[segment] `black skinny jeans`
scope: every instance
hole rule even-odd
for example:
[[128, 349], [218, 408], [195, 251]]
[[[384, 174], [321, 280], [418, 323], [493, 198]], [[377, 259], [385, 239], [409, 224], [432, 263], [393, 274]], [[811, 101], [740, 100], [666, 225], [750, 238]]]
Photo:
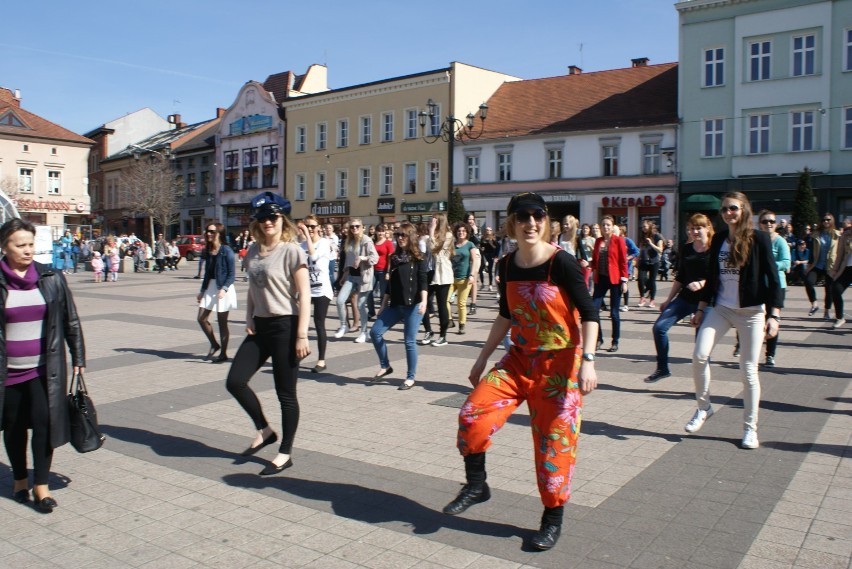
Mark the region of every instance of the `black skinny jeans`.
[[[431, 297], [435, 296], [438, 308], [440, 332], [440, 337], [445, 337], [449, 324], [449, 311], [447, 303], [450, 285], [429, 285], [429, 294], [427, 307], [431, 301]], [[424, 329], [428, 332], [433, 332], [428, 314], [423, 317]]]
[[638, 283], [640, 295], [640, 300], [645, 297], [646, 292], [651, 301], [655, 299], [656, 291], [656, 278], [659, 268], [659, 263], [654, 263], [650, 265], [639, 265], [638, 274]]
[[483, 256], [484, 263], [483, 261], [480, 265], [479, 272], [479, 280], [482, 285], [485, 284], [483, 276], [483, 272], [486, 271], [489, 279], [488, 285], [493, 286], [493, 270], [495, 259], [492, 257]]
[[330, 299], [321, 295], [320, 297], [312, 297], [311, 302], [314, 308], [314, 323], [316, 331], [318, 348], [318, 360], [324, 360], [327, 346], [327, 333], [325, 325]]
[[48, 485], [50, 467], [52, 463], [53, 453], [49, 440], [50, 422], [45, 378], [39, 377], [32, 380], [6, 387], [3, 414], [4, 442], [15, 480], [23, 480], [28, 478], [26, 449], [27, 445], [28, 429], [33, 428], [31, 446], [33, 455], [34, 477], [34, 485]]
[[834, 305], [836, 319], [844, 318], [844, 302], [842, 297], [843, 293], [849, 286], [852, 281], [852, 267], [847, 266], [844, 270], [832, 284], [832, 297]]
[[815, 285], [819, 278], [823, 276], [824, 282], [825, 300], [824, 305], [826, 312], [832, 309], [832, 280], [824, 269], [813, 268], [807, 275], [805, 279], [805, 285], [807, 297], [811, 303], [816, 303], [816, 298]]
[[247, 336], [235, 356], [226, 381], [226, 388], [251, 418], [257, 430], [265, 429], [268, 424], [256, 395], [248, 384], [252, 376], [271, 356], [275, 389], [281, 407], [282, 423], [282, 432], [279, 453], [290, 454], [298, 424], [300, 411], [297, 396], [297, 383], [298, 361], [296, 354], [296, 332], [298, 315], [262, 318], [255, 317], [255, 334]]

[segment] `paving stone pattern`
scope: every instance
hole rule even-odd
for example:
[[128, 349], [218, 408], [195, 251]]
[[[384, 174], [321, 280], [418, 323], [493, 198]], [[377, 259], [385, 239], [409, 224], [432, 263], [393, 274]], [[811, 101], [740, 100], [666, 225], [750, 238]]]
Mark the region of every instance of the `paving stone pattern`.
[[[174, 273], [122, 275], [119, 283], [94, 284], [84, 273], [69, 276], [84, 324], [88, 360], [87, 381], [108, 440], [103, 450], [78, 455], [68, 445], [56, 451], [50, 486], [60, 507], [46, 516], [11, 500], [12, 479], [3, 453], [0, 479], [0, 539], [0, 568], [228, 567], [403, 568], [755, 568], [849, 568], [852, 557], [852, 462], [849, 449], [852, 420], [852, 326], [834, 332], [827, 321], [809, 317], [803, 288], [789, 288], [775, 370], [761, 370], [760, 450], [741, 451], [742, 387], [729, 333], [713, 353], [713, 416], [699, 433], [687, 436], [682, 427], [695, 411], [690, 362], [694, 331], [682, 323], [671, 330], [672, 377], [648, 386], [641, 380], [655, 369], [651, 326], [658, 311], [633, 307], [623, 315], [619, 353], [600, 353], [596, 368], [602, 386], [585, 400], [578, 464], [562, 536], [554, 551], [532, 552], [524, 544], [538, 524], [542, 508], [535, 485], [528, 411], [522, 406], [495, 438], [487, 460], [492, 499], [455, 518], [439, 513], [463, 482], [463, 463], [454, 447], [457, 411], [470, 387], [466, 376], [496, 314], [496, 294], [482, 293], [465, 337], [450, 332], [448, 347], [421, 347], [416, 387], [408, 392], [395, 389], [406, 375], [400, 328], [387, 334], [395, 372], [381, 384], [366, 383], [379, 367], [371, 344], [354, 344], [355, 334], [328, 341], [328, 374], [311, 374], [316, 355], [308, 357], [300, 374], [301, 419], [293, 453], [294, 467], [273, 478], [256, 475], [276, 453], [276, 444], [247, 459], [238, 455], [251, 439], [253, 425], [223, 387], [228, 368], [202, 360], [208, 349], [196, 322], [194, 266]], [[280, 431], [280, 414], [267, 365], [252, 380], [271, 425]], [[231, 356], [243, 338], [244, 313], [242, 307], [231, 314]], [[606, 314], [601, 323], [608, 347], [611, 327]], [[326, 325], [331, 333], [338, 327], [333, 309]], [[658, 299], [665, 298], [671, 283], [658, 285]], [[237, 282], [241, 303], [248, 285]]]

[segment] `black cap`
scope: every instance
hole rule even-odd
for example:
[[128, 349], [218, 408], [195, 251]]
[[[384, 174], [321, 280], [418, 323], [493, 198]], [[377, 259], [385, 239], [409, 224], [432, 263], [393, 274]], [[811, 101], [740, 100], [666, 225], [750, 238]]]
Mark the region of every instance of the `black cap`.
[[253, 199], [251, 203], [252, 211], [252, 218], [257, 219], [269, 216], [273, 214], [282, 214], [289, 215], [291, 211], [291, 205], [289, 200], [279, 195], [267, 191], [260, 194]]
[[548, 212], [547, 206], [544, 200], [540, 195], [530, 192], [525, 192], [512, 197], [507, 207], [507, 215], [511, 215], [519, 211], [528, 210], [540, 210], [546, 213]]

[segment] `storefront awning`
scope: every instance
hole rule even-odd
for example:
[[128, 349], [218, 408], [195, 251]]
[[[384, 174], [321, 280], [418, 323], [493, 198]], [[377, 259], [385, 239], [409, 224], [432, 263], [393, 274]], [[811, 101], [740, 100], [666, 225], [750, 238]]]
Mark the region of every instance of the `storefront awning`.
[[715, 210], [719, 208], [721, 204], [720, 198], [709, 194], [691, 194], [682, 198], [681, 203], [681, 209], [688, 210]]

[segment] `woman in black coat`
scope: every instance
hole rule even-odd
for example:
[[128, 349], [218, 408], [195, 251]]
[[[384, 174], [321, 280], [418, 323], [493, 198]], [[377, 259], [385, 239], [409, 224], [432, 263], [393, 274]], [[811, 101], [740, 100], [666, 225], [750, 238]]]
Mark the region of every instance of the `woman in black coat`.
[[70, 438], [67, 403], [66, 343], [71, 354], [74, 373], [81, 373], [85, 365], [85, 352], [82, 331], [73, 299], [63, 274], [33, 261], [35, 228], [31, 223], [15, 218], [0, 226], [0, 243], [4, 256], [0, 263], [0, 387], [0, 424], [14, 477], [13, 498], [24, 505], [30, 500], [26, 452], [28, 429], [32, 429], [32, 443], [34, 472], [33, 497], [35, 509], [49, 514], [57, 506], [48, 489], [49, 472], [54, 449], [66, 444]]

